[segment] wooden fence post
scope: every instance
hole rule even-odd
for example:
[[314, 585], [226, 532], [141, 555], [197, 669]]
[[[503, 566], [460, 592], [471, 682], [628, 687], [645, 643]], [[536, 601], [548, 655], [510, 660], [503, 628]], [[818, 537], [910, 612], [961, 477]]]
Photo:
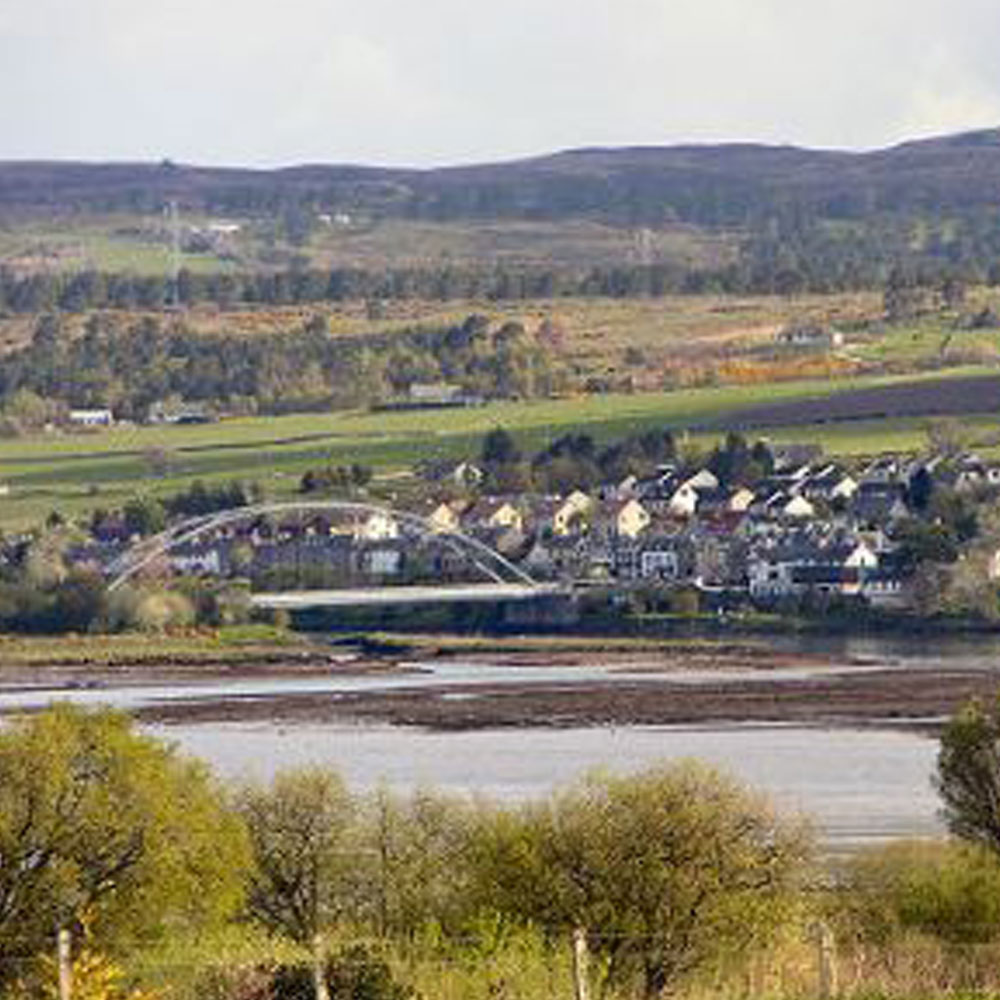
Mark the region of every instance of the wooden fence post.
[[323, 946], [322, 937], [318, 933], [313, 940], [313, 975], [316, 1000], [330, 1000], [325, 975]]
[[587, 980], [588, 950], [586, 931], [578, 927], [573, 934], [573, 973], [575, 1000], [588, 1000], [588, 984]]
[[817, 922], [814, 926], [814, 938], [816, 946], [818, 986], [818, 995], [821, 1000], [830, 1000], [837, 992], [836, 958], [835, 953], [834, 937], [829, 927], [824, 922]]
[[60, 1000], [72, 1000], [72, 970], [71, 947], [71, 935], [69, 929], [61, 928], [57, 934], [58, 987]]

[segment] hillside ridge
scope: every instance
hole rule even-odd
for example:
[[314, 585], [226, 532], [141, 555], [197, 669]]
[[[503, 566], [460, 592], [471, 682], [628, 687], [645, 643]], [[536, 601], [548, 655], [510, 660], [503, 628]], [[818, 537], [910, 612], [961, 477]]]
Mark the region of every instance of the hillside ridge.
[[446, 220], [470, 218], [599, 218], [631, 224], [654, 224], [675, 220], [711, 226], [740, 224], [793, 209], [818, 218], [868, 218], [872, 215], [967, 210], [1000, 202], [1000, 129], [986, 129], [904, 142], [874, 151], [829, 150], [748, 142], [579, 147], [516, 160], [426, 168], [339, 164], [300, 164], [276, 168], [220, 167], [162, 163], [37, 160], [0, 161], [0, 211], [151, 211], [168, 199], [177, 199], [188, 209], [218, 213], [263, 213], [290, 202], [393, 216]]

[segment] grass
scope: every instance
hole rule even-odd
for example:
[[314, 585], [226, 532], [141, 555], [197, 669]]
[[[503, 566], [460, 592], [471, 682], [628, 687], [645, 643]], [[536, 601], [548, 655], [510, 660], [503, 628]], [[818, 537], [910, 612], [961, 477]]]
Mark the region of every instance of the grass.
[[365, 632], [360, 639], [388, 652], [427, 654], [432, 652], [450, 654], [490, 653], [630, 653], [684, 651], [709, 653], [732, 647], [733, 643], [728, 640], [694, 639], [654, 639], [631, 636], [520, 636], [504, 637], [445, 634], [399, 634], [388, 632]]
[[[169, 246], [155, 231], [165, 223], [161, 217], [95, 216], [85, 222], [53, 220], [0, 227], [0, 259], [15, 266], [69, 272], [91, 268], [108, 272], [128, 272], [143, 276], [160, 276], [168, 273], [170, 266]], [[211, 254], [185, 253], [182, 265], [192, 271], [207, 273], [233, 269], [232, 265]]]
[[[480, 1000], [487, 997], [516, 997], [522, 1000], [549, 1000], [573, 995], [572, 950], [568, 933], [546, 939], [536, 930], [506, 926], [500, 936], [486, 928], [454, 942], [430, 930], [408, 942], [381, 940], [343, 926], [327, 946], [335, 954], [353, 942], [361, 942], [386, 960], [396, 981], [412, 987], [416, 996], [445, 1000]], [[999, 995], [996, 963], [1000, 953], [995, 942], [954, 946], [932, 937], [898, 934], [881, 944], [848, 940], [836, 942], [837, 995], [850, 1000], [982, 1000]], [[811, 1000], [820, 998], [817, 954], [811, 917], [805, 913], [783, 930], [776, 940], [741, 953], [724, 954], [677, 982], [669, 994], [680, 1000]], [[166, 991], [177, 1000], [193, 1000], [206, 996], [206, 975], [213, 969], [234, 971], [282, 962], [307, 964], [311, 956], [303, 949], [244, 924], [191, 940], [169, 936], [161, 945], [127, 957], [124, 968], [144, 986]], [[603, 991], [599, 985], [603, 963], [599, 956], [590, 956], [590, 985], [594, 994], [623, 1000], [640, 995], [626, 989]]]
[[245, 661], [251, 654], [287, 647], [309, 648], [309, 642], [294, 634], [266, 625], [244, 625], [213, 630], [205, 629], [169, 634], [122, 633], [66, 636], [0, 636], [0, 667], [42, 666], [57, 663], [61, 665], [101, 666], [159, 664], [169, 661], [190, 663], [230, 661], [235, 665]]

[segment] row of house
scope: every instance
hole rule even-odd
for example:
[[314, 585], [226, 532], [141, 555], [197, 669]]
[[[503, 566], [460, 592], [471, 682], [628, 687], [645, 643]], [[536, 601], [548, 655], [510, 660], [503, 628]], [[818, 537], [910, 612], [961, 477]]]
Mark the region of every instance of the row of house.
[[[762, 603], [810, 593], [862, 598], [876, 605], [897, 606], [907, 601], [906, 572], [892, 533], [901, 520], [913, 515], [919, 477], [959, 490], [1000, 489], [1000, 469], [970, 454], [952, 460], [909, 460], [885, 456], [852, 473], [837, 463], [793, 451], [772, 475], [752, 486], [727, 487], [706, 467], [686, 476], [669, 464], [643, 480], [632, 476], [587, 493], [578, 489], [563, 497], [487, 497], [474, 502], [444, 501], [432, 504], [424, 513], [438, 531], [465, 532], [490, 543], [541, 578], [601, 579], [628, 585], [644, 583], [692, 584], [704, 590], [739, 591]], [[474, 476], [466, 463], [460, 474], [465, 481]]]

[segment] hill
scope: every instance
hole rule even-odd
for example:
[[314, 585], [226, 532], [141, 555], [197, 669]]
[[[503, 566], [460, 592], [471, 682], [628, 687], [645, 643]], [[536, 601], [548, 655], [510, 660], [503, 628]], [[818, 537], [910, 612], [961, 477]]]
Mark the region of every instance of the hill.
[[216, 213], [272, 213], [293, 204], [344, 211], [377, 212], [380, 216], [440, 220], [475, 219], [599, 219], [634, 225], [681, 221], [706, 226], [747, 225], [773, 215], [803, 214], [810, 218], [857, 220], [888, 213], [964, 212], [1000, 202], [1000, 128], [905, 143], [885, 150], [858, 153], [745, 144], [576, 149], [519, 161], [421, 170], [348, 165], [306, 165], [273, 170], [198, 167], [177, 164], [22, 162], [0, 162], [0, 209], [3, 213], [149, 211], [174, 198], [189, 210]]

